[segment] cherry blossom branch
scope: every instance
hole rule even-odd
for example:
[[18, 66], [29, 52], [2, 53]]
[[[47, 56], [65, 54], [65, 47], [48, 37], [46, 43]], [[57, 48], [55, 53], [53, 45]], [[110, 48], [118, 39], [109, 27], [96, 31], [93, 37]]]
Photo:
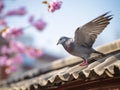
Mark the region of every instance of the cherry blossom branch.
[[[5, 8], [3, 1], [4, 0], [0, 0], [0, 26], [5, 26], [6, 28], [3, 29], [0, 33], [0, 38], [1, 36], [5, 39], [4, 41], [8, 42], [8, 44], [0, 45], [0, 50], [1, 48], [0, 55], [0, 66], [5, 66], [8, 68], [4, 70], [7, 74], [11, 74], [9, 73], [16, 71], [17, 69], [16, 65], [22, 64], [24, 59], [22, 56], [24, 54], [32, 58], [38, 59], [42, 54], [43, 56], [43, 52], [39, 49], [38, 49], [24, 45], [23, 43], [19, 41], [15, 41], [15, 39], [13, 39], [23, 35], [23, 31], [26, 29], [31, 28], [29, 27], [34, 27], [39, 31], [43, 31], [47, 25], [47, 23], [41, 18], [35, 21], [34, 18], [34, 16], [31, 16], [28, 21], [29, 21], [30, 24], [28, 26], [19, 28], [13, 28], [6, 27], [7, 26], [6, 18], [8, 17], [10, 18], [12, 16], [23, 16], [27, 14], [27, 11], [25, 7], [21, 7], [16, 9], [10, 10], [6, 12], [3, 13], [3, 9]], [[56, 0], [51, 0], [51, 2], [45, 1], [43, 1], [43, 4], [46, 4], [48, 8], [48, 11], [52, 13], [55, 12], [55, 11], [60, 9], [62, 4], [62, 1]]]

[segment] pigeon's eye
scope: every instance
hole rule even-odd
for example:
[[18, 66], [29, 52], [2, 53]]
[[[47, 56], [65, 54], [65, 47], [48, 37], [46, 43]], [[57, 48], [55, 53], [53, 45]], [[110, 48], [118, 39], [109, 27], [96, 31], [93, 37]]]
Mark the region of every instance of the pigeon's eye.
[[60, 42], [62, 39], [63, 38], [60, 38]]

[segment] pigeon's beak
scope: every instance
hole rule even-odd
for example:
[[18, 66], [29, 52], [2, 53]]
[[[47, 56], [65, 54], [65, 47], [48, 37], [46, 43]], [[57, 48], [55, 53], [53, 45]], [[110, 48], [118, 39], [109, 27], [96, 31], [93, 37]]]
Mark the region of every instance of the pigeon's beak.
[[58, 40], [57, 45], [60, 44], [62, 44], [67, 40], [63, 39], [62, 40]]
[[60, 39], [57, 43], [57, 45], [62, 43], [62, 41]]
[[58, 41], [56, 45], [60, 44], [60, 41]]

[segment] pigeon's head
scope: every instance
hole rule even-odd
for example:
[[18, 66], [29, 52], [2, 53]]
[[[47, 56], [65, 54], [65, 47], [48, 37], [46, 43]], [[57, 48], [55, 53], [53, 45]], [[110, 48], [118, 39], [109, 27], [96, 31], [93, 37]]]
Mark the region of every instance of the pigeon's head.
[[67, 37], [62, 37], [58, 40], [57, 45], [60, 44], [64, 44], [67, 40], [71, 39]]

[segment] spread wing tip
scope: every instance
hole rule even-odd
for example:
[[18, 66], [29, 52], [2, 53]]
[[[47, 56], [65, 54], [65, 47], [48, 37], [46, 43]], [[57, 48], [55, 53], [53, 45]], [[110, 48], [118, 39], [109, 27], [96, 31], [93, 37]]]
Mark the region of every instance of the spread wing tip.
[[[110, 13], [112, 12], [110, 11], [107, 12], [101, 15], [102, 16], [106, 16]], [[108, 16], [112, 16], [114, 15], [110, 15]]]
[[106, 14], [104, 17], [109, 19], [110, 21], [113, 17], [112, 13], [111, 15]]
[[110, 11], [107, 12], [100, 16], [105, 16], [110, 13], [112, 12]]
[[113, 15], [108, 15], [110, 12], [111, 11], [107, 12], [94, 19], [92, 22], [94, 22], [98, 23], [108, 21], [109, 22], [113, 17]]

